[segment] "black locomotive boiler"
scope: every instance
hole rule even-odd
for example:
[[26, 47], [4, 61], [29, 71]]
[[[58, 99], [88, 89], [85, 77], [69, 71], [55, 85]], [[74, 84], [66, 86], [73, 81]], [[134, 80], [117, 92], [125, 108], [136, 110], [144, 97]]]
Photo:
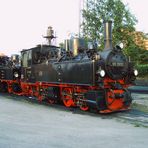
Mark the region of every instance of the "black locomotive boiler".
[[78, 39], [73, 39], [73, 48], [66, 50], [62, 50], [58, 47], [50, 44], [53, 37], [53, 32], [51, 27], [49, 28], [47, 36], [49, 43], [49, 45], [39, 45], [33, 48], [24, 50], [21, 51], [21, 77], [18, 81], [14, 80], [15, 85], [15, 89], [11, 87], [7, 81], [6, 82], [9, 89], [11, 88], [12, 92], [18, 93], [20, 95], [34, 96], [38, 98], [39, 101], [47, 101], [50, 103], [64, 102], [62, 103], [67, 107], [71, 107], [78, 106], [81, 110], [95, 109], [101, 113], [105, 113], [129, 109], [131, 104], [132, 100], [130, 93], [127, 89], [133, 82], [135, 79], [138, 71], [134, 69], [132, 64], [119, 46], [113, 47], [112, 44], [112, 23], [112, 21], [104, 22], [104, 34], [105, 48], [100, 52], [94, 49], [88, 49], [83, 46], [78, 45]]

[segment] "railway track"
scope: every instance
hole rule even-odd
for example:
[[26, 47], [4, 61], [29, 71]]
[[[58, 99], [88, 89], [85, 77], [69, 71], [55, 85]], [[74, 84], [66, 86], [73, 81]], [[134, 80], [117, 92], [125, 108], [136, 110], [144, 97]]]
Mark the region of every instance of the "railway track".
[[[76, 108], [67, 108], [64, 106], [57, 104], [50, 104], [46, 102], [41, 103], [46, 106], [52, 107], [57, 109], [58, 110], [63, 111], [67, 111], [72, 113], [73, 114], [80, 114], [84, 115], [89, 116], [99, 117], [103, 119], [114, 119], [120, 122], [133, 124], [136, 127], [148, 127], [148, 113], [146, 109], [146, 111], [142, 111], [136, 107], [134, 106], [132, 106], [131, 110], [120, 112], [113, 113], [107, 114], [99, 114], [94, 111], [88, 112], [81, 111], [80, 109]], [[18, 96], [6, 94], [0, 94], [0, 98], [5, 97], [8, 99], [12, 99], [18, 101], [22, 101], [28, 103], [34, 103], [39, 105], [40, 103], [34, 98], [30, 98], [22, 96]], [[134, 104], [135, 102], [137, 103], [146, 101], [147, 103], [148, 99], [148, 94], [135, 94], [134, 92], [133, 97], [134, 101], [133, 99]], [[143, 99], [141, 102], [141, 98], [143, 98]], [[147, 107], [148, 109], [148, 106]]]

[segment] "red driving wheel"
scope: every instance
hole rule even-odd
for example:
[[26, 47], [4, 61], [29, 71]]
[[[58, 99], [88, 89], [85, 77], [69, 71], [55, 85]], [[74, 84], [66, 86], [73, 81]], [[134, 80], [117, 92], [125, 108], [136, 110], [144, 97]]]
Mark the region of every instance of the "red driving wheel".
[[67, 107], [75, 106], [74, 105], [74, 103], [72, 97], [72, 88], [64, 88], [62, 92], [62, 96], [64, 105]]
[[80, 104], [80, 109], [84, 111], [87, 111], [89, 108], [86, 103], [86, 102], [83, 101], [81, 105]]

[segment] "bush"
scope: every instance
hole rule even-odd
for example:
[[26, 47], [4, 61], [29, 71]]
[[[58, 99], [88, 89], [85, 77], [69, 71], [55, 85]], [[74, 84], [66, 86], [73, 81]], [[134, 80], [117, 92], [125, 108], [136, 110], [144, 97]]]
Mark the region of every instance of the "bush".
[[137, 65], [136, 68], [137, 69], [139, 73], [139, 77], [146, 76], [148, 76], [148, 64], [144, 64], [142, 65]]

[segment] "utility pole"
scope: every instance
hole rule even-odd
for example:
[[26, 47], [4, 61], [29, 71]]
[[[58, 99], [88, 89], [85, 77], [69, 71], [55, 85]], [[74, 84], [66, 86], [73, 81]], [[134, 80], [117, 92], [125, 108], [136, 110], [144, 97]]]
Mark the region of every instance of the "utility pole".
[[79, 0], [79, 37], [82, 37], [83, 36], [82, 32], [82, 28], [83, 29], [81, 25], [84, 23], [83, 14], [83, 10], [86, 10], [87, 12], [88, 6], [88, 1], [90, 0]]
[[81, 36], [82, 30], [81, 26], [83, 22], [82, 12], [83, 8], [84, 0], [79, 0], [79, 25], [78, 23], [79, 27], [78, 25], [79, 29], [79, 39]]

